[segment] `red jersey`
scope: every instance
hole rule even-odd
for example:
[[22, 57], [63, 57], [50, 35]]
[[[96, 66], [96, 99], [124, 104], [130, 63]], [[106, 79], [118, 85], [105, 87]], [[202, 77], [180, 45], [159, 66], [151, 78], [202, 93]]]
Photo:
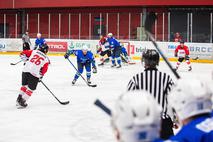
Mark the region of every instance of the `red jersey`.
[[38, 50], [26, 50], [22, 52], [21, 51], [21, 55], [26, 55], [27, 58], [28, 56], [28, 60], [25, 65], [23, 69], [23, 72], [28, 72], [32, 74], [34, 76], [38, 78], [39, 78], [44, 75], [47, 71], [48, 70], [49, 60], [47, 56], [42, 52]]
[[102, 37], [99, 41], [99, 45], [101, 46], [102, 44], [103, 46], [106, 41], [106, 37]]
[[186, 57], [184, 56], [189, 55], [189, 51], [188, 47], [184, 45], [182, 48], [180, 45], [178, 45], [175, 50], [175, 55], [177, 55], [179, 57]]

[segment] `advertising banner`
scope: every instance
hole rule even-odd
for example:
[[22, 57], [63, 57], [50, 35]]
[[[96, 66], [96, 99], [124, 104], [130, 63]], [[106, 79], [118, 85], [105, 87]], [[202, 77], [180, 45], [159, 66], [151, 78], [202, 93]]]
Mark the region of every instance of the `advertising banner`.
[[68, 48], [68, 46], [67, 42], [57, 41], [47, 41], [47, 45], [49, 46], [49, 52], [66, 52]]
[[[61, 39], [46, 39], [48, 46], [49, 44], [50, 50], [48, 51], [57, 53], [58, 52], [66, 52], [69, 48], [69, 50], [74, 49], [81, 49], [83, 45], [87, 45], [91, 51], [95, 54], [97, 53], [98, 45], [99, 41], [97, 40], [81, 40]], [[199, 59], [202, 59], [213, 60], [213, 44], [211, 43], [185, 43], [185, 45], [189, 47], [190, 54], [191, 58], [194, 58], [199, 57]], [[127, 49], [128, 53], [130, 56], [141, 57], [143, 51], [147, 49], [155, 49], [151, 41], [124, 41], [125, 46]], [[22, 51], [22, 40], [20, 39], [0, 39], [0, 51]], [[175, 49], [179, 44], [178, 42], [157, 42], [159, 47], [165, 55], [165, 56], [169, 58], [173, 58]], [[35, 39], [31, 39], [32, 45], [30, 46], [34, 46], [34, 43]]]

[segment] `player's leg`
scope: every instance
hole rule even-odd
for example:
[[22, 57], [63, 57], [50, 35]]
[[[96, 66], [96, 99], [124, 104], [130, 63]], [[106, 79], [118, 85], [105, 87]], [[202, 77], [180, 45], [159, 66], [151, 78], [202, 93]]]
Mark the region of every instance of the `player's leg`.
[[189, 69], [187, 70], [189, 71], [193, 70], [192, 69], [190, 61], [190, 57], [188, 56], [186, 56], [185, 59]]
[[22, 85], [20, 89], [20, 91], [18, 97], [16, 101], [16, 105], [19, 106], [26, 107], [27, 106], [26, 102], [23, 98], [22, 96], [24, 95], [27, 90], [28, 81], [28, 77], [27, 73], [22, 72]]
[[118, 67], [116, 68], [120, 68], [121, 66], [121, 55], [120, 57], [121, 52], [121, 48], [119, 47], [118, 46], [115, 50], [115, 56], [117, 61]]
[[72, 84], [76, 84], [75, 83], [79, 77], [81, 73], [82, 75], [83, 71], [83, 66], [85, 66], [81, 63], [77, 63], [78, 73], [77, 71], [74, 77], [74, 81], [73, 79]]
[[106, 51], [107, 58], [104, 59], [105, 64], [107, 61], [108, 63], [112, 54], [111, 50], [106, 50], [105, 53]]
[[98, 63], [99, 66], [104, 65], [105, 60], [104, 57], [107, 53], [106, 51], [101, 51], [100, 55], [101, 57], [100, 61], [102, 62], [99, 64]]
[[32, 94], [34, 90], [36, 90], [37, 85], [39, 80], [39, 78], [35, 77], [29, 73], [24, 73], [23, 71], [22, 76], [22, 87], [20, 89], [20, 93], [17, 99], [17, 106], [26, 107], [27, 107], [27, 103], [26, 102], [30, 97]]
[[23, 44], [23, 51], [28, 50], [30, 50], [30, 46], [29, 43], [25, 42]]
[[160, 134], [160, 138], [164, 139], [165, 140], [169, 138], [169, 137], [174, 135], [173, 128], [173, 123], [170, 117], [169, 116], [167, 117], [162, 118], [161, 129]]
[[116, 66], [115, 61], [115, 48], [112, 52], [111, 60], [112, 62], [112, 66], [110, 67], [115, 67]]
[[179, 57], [177, 62], [176, 65], [176, 70], [177, 70], [182, 62], [183, 62], [184, 58]]
[[91, 79], [90, 81], [91, 75], [91, 63], [86, 63], [85, 66], [87, 79], [88, 84], [91, 84]]

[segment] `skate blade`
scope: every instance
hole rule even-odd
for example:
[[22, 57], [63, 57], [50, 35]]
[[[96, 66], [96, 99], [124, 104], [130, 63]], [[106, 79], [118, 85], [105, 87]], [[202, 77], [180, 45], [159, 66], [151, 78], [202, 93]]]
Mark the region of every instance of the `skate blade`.
[[17, 109], [23, 109], [27, 107], [28, 106], [25, 107], [18, 104], [16, 104]]

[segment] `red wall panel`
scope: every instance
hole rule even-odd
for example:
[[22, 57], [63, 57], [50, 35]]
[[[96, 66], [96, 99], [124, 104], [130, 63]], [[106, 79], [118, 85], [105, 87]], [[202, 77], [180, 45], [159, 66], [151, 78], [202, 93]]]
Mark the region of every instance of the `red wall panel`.
[[51, 18], [50, 22], [51, 20], [50, 25], [50, 38], [59, 38], [59, 18], [58, 14], [51, 14], [50, 18], [51, 16], [50, 20]]
[[[31, 0], [15, 0], [14, 6], [16, 7], [14, 8], [30, 8], [34, 7], [35, 8], [42, 7], [46, 8], [47, 7], [86, 7], [90, 6], [94, 7], [95, 6], [172, 6], [183, 5], [181, 6], [190, 5], [195, 5], [199, 6], [201, 5], [205, 5], [210, 6], [208, 5], [213, 5], [213, 1], [211, 0], [167, 0], [124, 0], [107, 0], [103, 1], [97, 0], [78, 0], [74, 1], [70, 0], [44, 0], [37, 2], [39, 1]], [[0, 7], [11, 7], [11, 0], [5, 4], [4, 5], [1, 1], [2, 6]]]
[[117, 39], [117, 13], [113, 14], [114, 13], [110, 13], [108, 16], [108, 33], [112, 33]]
[[129, 39], [129, 13], [121, 13], [119, 16], [119, 21], [120, 19], [119, 24], [119, 38], [124, 39]]
[[140, 27], [140, 18], [141, 20], [139, 12], [138, 14], [134, 13], [136, 14], [131, 14], [131, 28], [130, 26], [131, 39], [137, 39], [137, 27]]
[[15, 14], [8, 14], [6, 17], [6, 23], [7, 23], [9, 27], [8, 26], [9, 30], [9, 38], [15, 38]]
[[13, 0], [0, 0], [0, 9], [9, 9], [13, 8]]
[[28, 28], [30, 37], [35, 38], [38, 31], [38, 14], [29, 14], [29, 19]]
[[61, 14], [61, 34], [60, 38], [67, 38], [68, 40], [69, 36], [69, 14], [65, 13], [63, 14]]
[[70, 24], [71, 30], [71, 38], [74, 39], [79, 39], [79, 15], [77, 14], [73, 15], [72, 13], [71, 18], [71, 26]]
[[88, 39], [89, 37], [89, 14], [81, 14], [81, 39]]
[[39, 30], [40, 34], [41, 33], [44, 38], [48, 38], [48, 33], [49, 19], [49, 15], [47, 14], [40, 14], [40, 22], [39, 27], [40, 25]]

